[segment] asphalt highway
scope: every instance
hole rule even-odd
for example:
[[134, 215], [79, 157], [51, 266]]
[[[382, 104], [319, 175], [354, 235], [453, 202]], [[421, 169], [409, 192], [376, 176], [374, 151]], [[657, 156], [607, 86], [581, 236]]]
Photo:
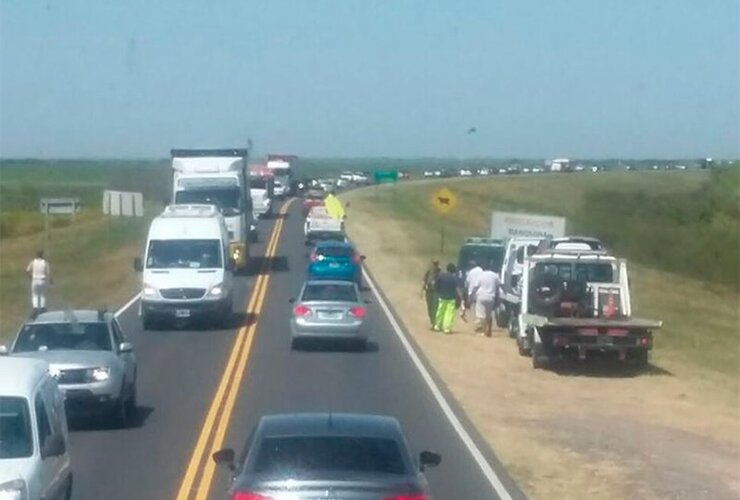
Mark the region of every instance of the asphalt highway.
[[[250, 430], [260, 416], [271, 413], [309, 411], [360, 412], [392, 415], [399, 419], [414, 454], [426, 448], [443, 454], [442, 465], [426, 472], [435, 500], [468, 500], [523, 497], [489, 449], [464, 418], [461, 410], [432, 373], [441, 393], [434, 394], [384, 311], [381, 298], [367, 290], [370, 343], [366, 353], [332, 349], [291, 351], [289, 333], [290, 298], [296, 296], [303, 279], [308, 249], [303, 243], [302, 220], [299, 203], [286, 203], [285, 213], [260, 224], [260, 242], [252, 248], [255, 272], [239, 279], [235, 323], [230, 330], [214, 330], [189, 324], [180, 329], [142, 332], [135, 304], [122, 312], [119, 319], [135, 348], [139, 364], [139, 420], [131, 429], [113, 430], [94, 420], [74, 423], [70, 446], [75, 473], [74, 500], [123, 499], [223, 499], [230, 480], [227, 471], [214, 467], [209, 454], [225, 445], [241, 451]], [[439, 401], [442, 396], [451, 405], [445, 410]], [[451, 422], [450, 412], [460, 420]]]

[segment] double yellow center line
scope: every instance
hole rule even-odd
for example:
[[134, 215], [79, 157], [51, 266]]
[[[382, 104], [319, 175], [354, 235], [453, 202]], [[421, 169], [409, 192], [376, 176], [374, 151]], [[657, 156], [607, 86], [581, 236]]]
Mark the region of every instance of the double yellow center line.
[[[239, 330], [230, 353], [225, 369], [207, 413], [205, 420], [176, 496], [176, 500], [205, 500], [208, 496], [216, 465], [210, 458], [211, 454], [222, 447], [230, 419], [248, 361], [257, 326], [257, 319], [247, 326], [242, 326]], [[279, 212], [280, 216], [274, 226], [266, 248], [264, 263], [258, 274], [246, 311], [248, 317], [256, 318], [261, 310], [268, 288], [269, 278], [269, 263], [275, 255], [283, 225], [283, 218], [293, 200], [291, 199], [284, 204]], [[199, 472], [201, 472], [199, 481], [197, 481]]]

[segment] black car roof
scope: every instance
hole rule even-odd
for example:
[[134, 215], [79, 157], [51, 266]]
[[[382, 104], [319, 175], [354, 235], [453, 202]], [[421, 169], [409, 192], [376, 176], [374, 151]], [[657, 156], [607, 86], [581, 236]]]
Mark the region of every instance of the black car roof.
[[372, 437], [399, 440], [401, 433], [400, 426], [395, 418], [385, 416], [361, 414], [337, 413], [297, 413], [293, 414], [279, 414], [262, 417], [258, 425], [258, 432], [262, 437], [313, 436], [351, 436]]

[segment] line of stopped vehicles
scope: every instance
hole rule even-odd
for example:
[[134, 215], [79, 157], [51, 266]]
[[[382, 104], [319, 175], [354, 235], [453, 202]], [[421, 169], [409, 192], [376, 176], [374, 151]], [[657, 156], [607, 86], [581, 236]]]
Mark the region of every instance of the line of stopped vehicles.
[[[138, 365], [134, 347], [116, 315], [105, 310], [65, 310], [44, 312], [24, 322], [10, 345], [0, 347], [0, 472], [0, 500], [71, 499], [74, 481], [74, 450], [69, 449], [68, 420], [86, 419], [105, 428], [124, 428], [140, 424], [137, 399]], [[249, 181], [257, 176], [247, 174], [247, 150], [173, 150], [173, 202], [151, 222], [142, 257], [134, 259], [134, 269], [142, 274], [142, 286], [138, 302], [142, 334], [158, 329], [198, 326], [233, 328], [237, 277], [249, 269], [251, 240], [248, 235], [255, 225]], [[232, 500], [305, 499], [331, 492], [333, 497], [363, 500], [427, 500], [431, 498], [424, 470], [440, 464], [441, 456], [428, 450], [414, 456], [398, 421], [390, 416], [338, 413], [297, 413], [262, 416], [252, 430], [240, 456], [228, 447], [213, 454], [213, 461], [231, 470], [232, 480], [224, 496]], [[285, 324], [292, 348], [301, 349], [315, 341], [345, 344], [364, 351], [366, 344], [367, 301], [363, 298], [362, 257], [345, 237], [343, 221], [330, 216], [323, 205], [306, 213], [305, 239], [308, 250], [305, 281], [286, 307]]]

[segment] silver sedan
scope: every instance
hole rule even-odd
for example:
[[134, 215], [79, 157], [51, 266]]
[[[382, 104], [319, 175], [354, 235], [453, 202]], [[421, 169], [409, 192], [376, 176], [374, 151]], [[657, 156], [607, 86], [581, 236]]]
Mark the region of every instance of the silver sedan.
[[293, 306], [291, 322], [292, 347], [297, 348], [302, 340], [309, 339], [348, 341], [353, 342], [358, 348], [365, 348], [367, 339], [363, 326], [367, 311], [365, 304], [355, 283], [350, 281], [312, 280], [304, 283], [297, 299], [291, 299]]

